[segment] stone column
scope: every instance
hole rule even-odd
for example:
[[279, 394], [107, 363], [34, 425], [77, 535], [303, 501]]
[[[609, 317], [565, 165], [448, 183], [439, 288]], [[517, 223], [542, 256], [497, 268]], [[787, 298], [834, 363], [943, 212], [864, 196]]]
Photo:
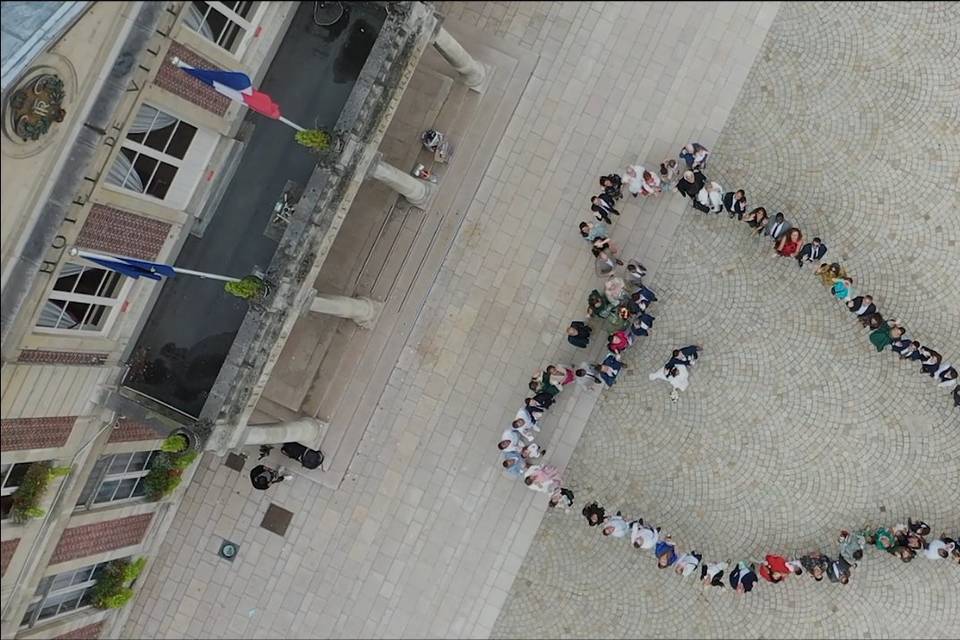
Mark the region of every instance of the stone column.
[[344, 296], [315, 294], [308, 308], [310, 312], [332, 315], [352, 320], [363, 329], [370, 329], [374, 326], [382, 307], [382, 302], [362, 297], [350, 297]]
[[383, 161], [379, 154], [372, 164], [368, 175], [373, 178], [385, 184], [395, 191], [403, 195], [407, 201], [416, 206], [423, 206], [428, 201], [430, 194], [430, 183], [421, 180]]
[[321, 428], [323, 424], [315, 418], [309, 417], [304, 417], [293, 421], [268, 425], [246, 427], [244, 445], [281, 444], [287, 442], [300, 442], [309, 446], [314, 445], [319, 438]]
[[474, 59], [442, 26], [438, 32], [433, 44], [442, 57], [460, 74], [463, 83], [472, 90], [482, 93], [482, 89], [486, 76], [486, 69], [483, 64]]

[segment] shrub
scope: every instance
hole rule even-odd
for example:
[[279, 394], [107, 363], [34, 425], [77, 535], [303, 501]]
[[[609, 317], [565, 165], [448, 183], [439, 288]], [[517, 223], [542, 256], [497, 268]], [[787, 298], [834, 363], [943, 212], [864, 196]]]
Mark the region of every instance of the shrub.
[[189, 443], [187, 437], [179, 433], [175, 433], [166, 438], [159, 448], [162, 452], [177, 453], [184, 451], [188, 447]]
[[295, 138], [298, 143], [317, 152], [321, 152], [330, 148], [331, 144], [331, 137], [329, 133], [322, 129], [310, 129], [299, 131], [295, 134]]
[[250, 300], [259, 296], [265, 287], [265, 282], [259, 277], [253, 275], [249, 275], [236, 282], [226, 282], [223, 289], [228, 293], [236, 297], [246, 300]]
[[186, 451], [179, 455], [172, 458], [171, 463], [172, 468], [178, 470], [184, 470], [198, 457], [199, 452], [193, 449]]
[[200, 453], [194, 449], [188, 449], [179, 453], [171, 452], [161, 452], [154, 457], [151, 469], [144, 480], [147, 499], [151, 501], [159, 501], [174, 491], [181, 483], [184, 470], [195, 461]]
[[50, 482], [57, 477], [68, 475], [70, 467], [52, 467], [49, 462], [44, 461], [31, 464], [12, 498], [11, 517], [16, 523], [22, 523], [32, 518], [40, 518], [46, 513], [39, 505], [42, 501]]
[[98, 578], [92, 592], [94, 606], [103, 609], [114, 609], [123, 607], [134, 595], [131, 586], [132, 582], [139, 576], [146, 563], [146, 558], [140, 558], [133, 562], [128, 559], [121, 559], [115, 560], [108, 564], [104, 571]]

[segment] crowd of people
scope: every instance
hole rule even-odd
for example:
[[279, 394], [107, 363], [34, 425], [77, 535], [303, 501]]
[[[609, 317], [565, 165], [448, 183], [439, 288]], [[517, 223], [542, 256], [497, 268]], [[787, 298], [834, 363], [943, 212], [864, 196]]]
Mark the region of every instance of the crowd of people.
[[[548, 506], [569, 512], [575, 503], [574, 491], [563, 485], [560, 469], [541, 461], [547, 450], [536, 442], [542, 417], [565, 387], [577, 382], [591, 388], [614, 385], [624, 367], [623, 352], [652, 331], [654, 317], [647, 312], [657, 296], [644, 282], [647, 271], [637, 259], [624, 262], [609, 233], [625, 186], [632, 197], [655, 197], [674, 190], [691, 201], [691, 207], [705, 214], [722, 214], [745, 223], [753, 234], [771, 239], [776, 255], [795, 259], [799, 268], [825, 258], [827, 246], [819, 236], [808, 240], [780, 211], [771, 218], [762, 206], [748, 211], [745, 190], [726, 191], [703, 173], [711, 152], [699, 143], [688, 143], [675, 158], [665, 159], [654, 172], [640, 165], [629, 165], [622, 176], [613, 173], [598, 179], [602, 191], [589, 201], [595, 220], [579, 222], [579, 230], [595, 258], [597, 272], [606, 278], [603, 286], [588, 293], [585, 319], [572, 321], [567, 329], [567, 341], [576, 348], [587, 349], [595, 329], [590, 320], [598, 320], [607, 333], [606, 356], [599, 362], [571, 366], [552, 364], [534, 373], [528, 386], [531, 393], [498, 443], [503, 473], [520, 480], [529, 488], [549, 495]], [[846, 584], [868, 544], [908, 562], [918, 555], [934, 560], [951, 558], [960, 564], [960, 543], [945, 534], [929, 539], [930, 525], [911, 520], [893, 527], [865, 528], [855, 533], [841, 530], [836, 554], [829, 556], [817, 550], [798, 557], [768, 554], [762, 560], [704, 561], [702, 554], [694, 549], [681, 553], [669, 535], [640, 518], [629, 522], [619, 510], [611, 516], [594, 500], [580, 511], [590, 526], [599, 526], [603, 537], [628, 538], [635, 549], [653, 551], [660, 569], [671, 567], [682, 577], [697, 573], [704, 585], [724, 587], [724, 573], [731, 588], [741, 593], [751, 591], [758, 578], [775, 584], [806, 571], [815, 579]], [[903, 360], [919, 361], [922, 372], [934, 378], [941, 387], [953, 389], [954, 403], [960, 407], [957, 369], [934, 349], [908, 337], [900, 320], [882, 317], [871, 295], [854, 295], [852, 278], [839, 263], [821, 263], [815, 273], [870, 333], [868, 339], [879, 352], [888, 347]], [[697, 363], [702, 347], [691, 345], [675, 349], [663, 367], [648, 375], [650, 380], [664, 380], [672, 386], [671, 399], [675, 401], [688, 386], [690, 369]]]

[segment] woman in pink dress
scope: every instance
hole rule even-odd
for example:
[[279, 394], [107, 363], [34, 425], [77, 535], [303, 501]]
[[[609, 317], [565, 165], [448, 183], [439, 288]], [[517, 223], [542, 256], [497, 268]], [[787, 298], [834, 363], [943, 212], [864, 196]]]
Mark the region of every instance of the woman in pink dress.
[[533, 465], [527, 469], [524, 475], [524, 483], [533, 490], [551, 494], [557, 489], [561, 487], [561, 481], [559, 469], [551, 465]]

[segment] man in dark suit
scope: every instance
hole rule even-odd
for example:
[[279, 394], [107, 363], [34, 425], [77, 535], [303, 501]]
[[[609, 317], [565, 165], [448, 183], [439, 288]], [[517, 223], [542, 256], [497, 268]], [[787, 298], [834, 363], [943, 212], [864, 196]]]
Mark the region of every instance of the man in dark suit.
[[729, 214], [730, 219], [735, 216], [741, 221], [746, 208], [746, 199], [744, 190], [738, 190], [734, 192], [728, 192], [722, 196], [722, 200], [723, 206]]
[[764, 231], [764, 234], [771, 237], [775, 242], [783, 235], [789, 231], [792, 227], [790, 223], [786, 221], [783, 212], [778, 212], [773, 219], [771, 219]]
[[862, 324], [866, 324], [868, 320], [876, 311], [876, 307], [871, 296], [867, 295], [865, 296], [858, 296], [847, 302], [848, 309], [858, 317]]
[[827, 252], [827, 246], [823, 243], [819, 237], [815, 237], [811, 242], [804, 245], [797, 256], [798, 267], [802, 267], [807, 262], [819, 261]]
[[591, 198], [591, 210], [595, 213], [598, 220], [602, 220], [609, 224], [613, 224], [609, 214], [620, 215], [620, 212], [615, 209], [613, 197], [605, 193]]
[[686, 171], [676, 185], [678, 192], [688, 197], [695, 202], [698, 194], [705, 184], [706, 178], [698, 169], [691, 171]]

